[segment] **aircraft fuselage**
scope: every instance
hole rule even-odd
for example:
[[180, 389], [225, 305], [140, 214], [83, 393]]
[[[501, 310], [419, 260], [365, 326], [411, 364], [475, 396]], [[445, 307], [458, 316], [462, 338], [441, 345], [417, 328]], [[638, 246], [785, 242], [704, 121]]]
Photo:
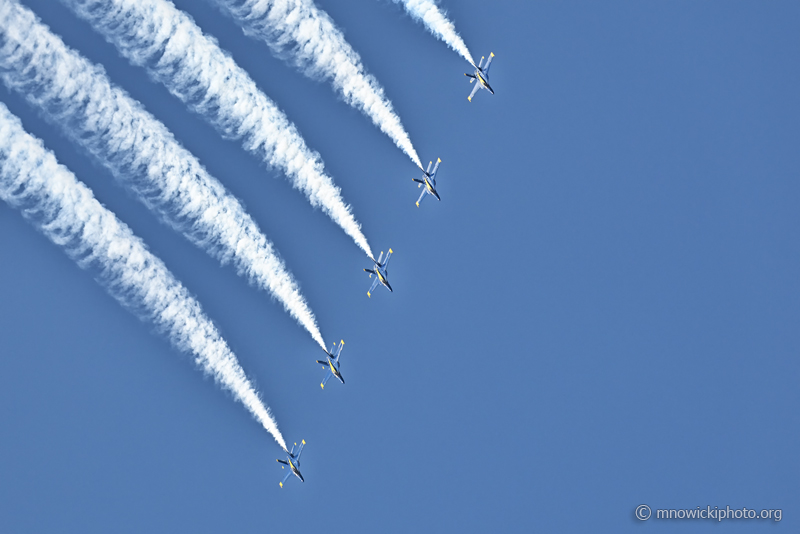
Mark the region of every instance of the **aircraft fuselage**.
[[304, 479], [300, 472], [298, 467], [295, 464], [292, 457], [290, 455], [289, 460], [289, 464], [292, 471], [294, 475], [301, 479], [304, 483]]
[[434, 196], [439, 200], [440, 200], [440, 198], [435, 188], [431, 182], [428, 176], [426, 176], [425, 179], [425, 184], [426, 188], [430, 194]]
[[329, 367], [331, 371], [337, 379], [339, 379], [343, 384], [344, 382], [343, 378], [333, 360], [332, 360], [330, 355], [328, 355], [327, 359]]
[[491, 94], [495, 94], [494, 93], [491, 87], [488, 82], [484, 77], [482, 71], [479, 69], [476, 73], [476, 77], [483, 87], [490, 91]]
[[379, 268], [378, 270], [377, 268], [376, 272], [382, 284], [386, 285], [388, 283], [387, 280]]

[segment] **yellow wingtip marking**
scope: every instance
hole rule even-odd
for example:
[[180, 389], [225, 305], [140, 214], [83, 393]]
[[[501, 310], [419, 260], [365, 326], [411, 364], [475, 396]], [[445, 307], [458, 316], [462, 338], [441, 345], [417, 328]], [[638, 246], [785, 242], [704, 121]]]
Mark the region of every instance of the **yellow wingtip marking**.
[[495, 56], [493, 52], [489, 54], [491, 55], [489, 56], [494, 57]]
[[344, 341], [342, 340], [341, 339], [341, 344], [344, 345]]
[[281, 488], [283, 487], [283, 483], [281, 481], [279, 484]]
[[393, 253], [393, 251], [390, 247], [389, 252], [389, 253]]
[[468, 101], [472, 102], [471, 101], [471, 97], [468, 97]]
[[305, 440], [302, 440], [302, 444], [306, 445], [304, 444], [306, 444]]
[[437, 158], [439, 163], [441, 163], [442, 159], [441, 161], [441, 158]]
[[416, 202], [416, 206], [419, 207], [419, 202]]
[[369, 291], [367, 294], [369, 295], [367, 296], [371, 298], [371, 295]]
[[321, 383], [320, 385], [322, 389], [324, 389], [324, 385]]

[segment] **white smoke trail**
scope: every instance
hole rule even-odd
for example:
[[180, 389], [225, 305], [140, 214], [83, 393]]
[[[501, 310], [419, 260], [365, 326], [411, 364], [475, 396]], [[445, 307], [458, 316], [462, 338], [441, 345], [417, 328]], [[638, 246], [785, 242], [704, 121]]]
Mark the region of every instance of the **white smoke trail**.
[[421, 167], [421, 163], [407, 133], [377, 79], [366, 72], [360, 57], [346, 40], [327, 13], [317, 7], [312, 0], [277, 1], [269, 0], [215, 0], [217, 4], [243, 28], [245, 34], [253, 38], [263, 40], [276, 56], [289, 62], [308, 77], [328, 80], [346, 102], [368, 116], [379, 129], [389, 136], [398, 147], [411, 158], [414, 163]]
[[270, 242], [236, 199], [200, 165], [197, 159], [179, 144], [165, 126], [147, 112], [120, 88], [112, 85], [101, 67], [96, 66], [69, 48], [28, 10], [12, 0], [0, 0], [0, 77], [8, 87], [20, 93], [50, 121], [60, 126], [66, 135], [82, 146], [112, 172], [116, 179], [134, 191], [139, 198], [164, 221], [224, 264], [232, 261], [239, 273], [280, 301], [284, 307], [311, 335], [320, 346], [326, 346], [312, 313], [295, 282]]
[[452, 49], [458, 53], [474, 66], [474, 61], [469, 51], [461, 38], [456, 31], [453, 23], [447, 19], [445, 15], [439, 8], [434, 0], [392, 0], [396, 3], [402, 4], [410, 15], [415, 19], [424, 23], [431, 33], [447, 44]]
[[369, 245], [350, 209], [343, 201], [340, 190], [325, 173], [320, 157], [308, 147], [297, 129], [276, 105], [260, 91], [248, 74], [220, 49], [215, 40], [204, 35], [192, 19], [167, 0], [62, 0], [81, 17], [88, 21], [132, 63], [145, 67], [152, 77], [166, 86], [169, 91], [209, 122], [226, 138], [241, 139], [246, 149], [254, 153], [269, 165], [283, 171], [294, 186], [305, 194], [313, 206], [318, 206], [348, 234], [371, 257]]
[[210, 320], [204, 314], [199, 304], [168, 270], [162, 261], [149, 252], [141, 240], [124, 224], [94, 198], [91, 191], [66, 168], [58, 164], [55, 157], [41, 142], [24, 131], [19, 120], [0, 103], [0, 197], [11, 206], [20, 210], [25, 218], [83, 268], [94, 272], [99, 283], [124, 306], [156, 326], [178, 350], [191, 354], [198, 365], [243, 404], [285, 450], [286, 445], [274, 419], [247, 378], [234, 355]]

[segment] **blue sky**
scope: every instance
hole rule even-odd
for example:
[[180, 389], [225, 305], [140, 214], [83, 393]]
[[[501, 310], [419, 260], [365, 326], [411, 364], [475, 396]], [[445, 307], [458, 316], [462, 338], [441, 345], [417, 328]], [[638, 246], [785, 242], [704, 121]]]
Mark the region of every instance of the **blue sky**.
[[[312, 82], [282, 63], [204, 1], [176, 1], [244, 67], [321, 155], [375, 250], [395, 249], [389, 271], [394, 293], [379, 289], [367, 299], [369, 262], [348, 237], [277, 175], [191, 113], [62, 6], [51, 0], [24, 0], [66, 43], [105, 67], [110, 77], [149, 109], [241, 200], [276, 246], [300, 285], [329, 344], [343, 337], [342, 371], [347, 382], [320, 389], [319, 347], [267, 296], [165, 227], [15, 94], [0, 87], [0, 98], [99, 198], [136, 232], [198, 298], [262, 393], [288, 442], [307, 440], [302, 463], [305, 485], [294, 479], [280, 490], [279, 448], [245, 410], [133, 316], [7, 205], [0, 205], [0, 318], [4, 332], [0, 365], [0, 530], [7, 532], [143, 532], [675, 531], [668, 521], [636, 522], [632, 510], [642, 502], [655, 508], [783, 508], [782, 531], [797, 531], [800, 428], [799, 292], [800, 95], [800, 6], [791, 2], [448, 2], [444, 5], [474, 57], [496, 53], [491, 79], [496, 95], [481, 92], [469, 104], [468, 64], [388, 1], [319, 1], [384, 86], [423, 161], [442, 158], [438, 181], [442, 202], [427, 200], [417, 209], [416, 167], [370, 121], [338, 100], [327, 84]], [[768, 522], [727, 522], [725, 531], [755, 531]], [[710, 528], [701, 521], [681, 524], [686, 532]]]

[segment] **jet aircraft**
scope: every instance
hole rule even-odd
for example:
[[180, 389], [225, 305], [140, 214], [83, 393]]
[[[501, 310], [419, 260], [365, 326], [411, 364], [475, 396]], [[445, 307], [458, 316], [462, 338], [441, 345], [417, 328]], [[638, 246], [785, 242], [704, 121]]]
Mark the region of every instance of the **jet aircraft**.
[[344, 384], [345, 382], [340, 372], [340, 365], [339, 358], [344, 344], [343, 339], [339, 346], [337, 346], [334, 342], [332, 352], [325, 351], [327, 355], [326, 361], [321, 360], [317, 360], [317, 363], [321, 364], [327, 372], [320, 385], [323, 390], [330, 377], [334, 376], [340, 380]]
[[485, 56], [482, 57], [473, 75], [465, 73], [465, 76], [471, 78], [470, 83], [474, 83], [476, 80], [480, 83], [476, 84], [468, 98], [470, 102], [473, 97], [478, 90], [478, 89], [483, 88], [489, 91], [494, 96], [494, 92], [488, 82], [489, 76], [489, 68], [495, 54], [491, 53], [490, 57], [485, 66], [482, 66]]
[[385, 260], [382, 260], [383, 256], [383, 252], [382, 250], [377, 261], [372, 258], [375, 268], [374, 270], [368, 269], [364, 269], [365, 272], [371, 273], [369, 278], [372, 278], [373, 273], [376, 277], [372, 284], [370, 289], [367, 294], [371, 298], [371, 293], [380, 281], [391, 293], [393, 291], [388, 281], [388, 275], [387, 266], [390, 258], [393, 252], [391, 248], [390, 248]]
[[432, 160], [428, 166], [427, 171], [423, 171], [423, 180], [412, 178], [413, 181], [419, 183], [418, 188], [425, 184], [425, 187], [416, 203], [418, 208], [426, 193], [434, 196], [437, 200], [441, 200], [439, 195], [435, 188], [436, 184], [435, 176], [442, 159], [438, 158], [432, 172], [431, 171]]
[[302, 442], [295, 454], [296, 442], [292, 447], [291, 452], [285, 451], [287, 454], [287, 461], [279, 459], [276, 461], [282, 464], [282, 469], [285, 469], [285, 466], [290, 466], [290, 471], [284, 477], [280, 484], [281, 489], [288, 478], [293, 474], [299, 478], [304, 483], [304, 479], [299, 470], [299, 459], [306, 441], [302, 440]]

